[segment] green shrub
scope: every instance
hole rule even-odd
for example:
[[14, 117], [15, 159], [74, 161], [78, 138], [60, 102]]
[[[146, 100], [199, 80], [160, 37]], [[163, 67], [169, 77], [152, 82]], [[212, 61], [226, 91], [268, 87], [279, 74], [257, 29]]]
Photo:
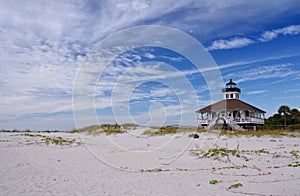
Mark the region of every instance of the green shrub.
[[70, 140], [66, 139], [64, 139], [61, 137], [43, 137], [41, 140], [45, 142], [48, 145], [50, 143], [57, 145], [73, 145], [71, 144], [75, 143], [75, 139]]
[[[59, 137], [49, 137], [41, 134], [37, 134], [29, 133], [25, 132], [27, 133], [21, 134], [28, 137], [40, 137], [42, 142], [46, 143], [48, 145], [50, 143], [57, 145], [71, 145], [75, 143], [75, 139], [69, 140], [70, 139], [65, 139], [61, 137], [57, 136]], [[79, 142], [76, 144], [80, 144]]]
[[244, 186], [240, 183], [235, 183], [237, 184], [232, 184], [229, 188], [229, 189], [234, 188], [242, 187]]
[[217, 180], [210, 180], [210, 182], [208, 183], [213, 184], [218, 184], [220, 182]]

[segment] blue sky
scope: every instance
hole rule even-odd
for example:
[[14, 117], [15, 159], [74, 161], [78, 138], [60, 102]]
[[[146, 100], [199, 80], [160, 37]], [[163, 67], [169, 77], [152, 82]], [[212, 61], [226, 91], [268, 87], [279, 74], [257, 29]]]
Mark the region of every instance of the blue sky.
[[[93, 1], [68, 0], [60, 1], [20, 1], [0, 1], [0, 93], [1, 97], [0, 108], [0, 129], [30, 129], [39, 130], [54, 129], [69, 130], [76, 127], [73, 116], [72, 96], [76, 75], [85, 61], [85, 57], [98, 42], [114, 33], [126, 28], [142, 25], [162, 25], [178, 29], [197, 39], [208, 50], [218, 66], [224, 82], [232, 78], [242, 90], [241, 99], [266, 111], [268, 116], [273, 115], [281, 104], [288, 105], [292, 108], [300, 108], [299, 100], [300, 96], [300, 2], [296, 0], [258, 1], [243, 1], [239, 0], [221, 1], [199, 1], [187, 0], [182, 2], [173, 0]], [[176, 81], [181, 81], [172, 74], [179, 71], [187, 78], [196, 94], [199, 107], [203, 107], [212, 102], [209, 89], [203, 77], [185, 57], [166, 49], [151, 47], [143, 47], [123, 53], [109, 65], [96, 84], [95, 99], [95, 110], [100, 121], [114, 123], [117, 117], [119, 123], [131, 121], [143, 124], [162, 124], [178, 124], [182, 114], [191, 118], [190, 125], [194, 125], [196, 116], [194, 111], [184, 109], [177, 96], [185, 91], [175, 91], [167, 85], [160, 83], [156, 78], [164, 77]], [[126, 71], [133, 79], [150, 78], [148, 83], [142, 82], [132, 90], [124, 82], [121, 86], [127, 96], [126, 100], [118, 99], [111, 108], [115, 87], [119, 79]], [[128, 107], [131, 117], [123, 116], [119, 108]], [[146, 64], [151, 61], [156, 61], [156, 64]], [[143, 66], [131, 66], [143, 63]], [[165, 65], [172, 65], [174, 69]]]

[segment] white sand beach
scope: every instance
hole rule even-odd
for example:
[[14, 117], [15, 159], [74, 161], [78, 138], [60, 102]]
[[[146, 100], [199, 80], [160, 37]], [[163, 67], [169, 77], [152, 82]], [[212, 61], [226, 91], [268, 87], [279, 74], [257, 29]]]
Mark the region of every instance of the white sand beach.
[[[178, 134], [175, 138], [171, 135], [159, 136], [149, 136], [135, 135], [126, 133], [107, 136], [103, 134], [97, 136], [74, 133], [14, 133], [2, 132], [0, 136], [1, 175], [0, 182], [1, 195], [299, 195], [300, 179], [300, 153], [299, 149], [300, 137], [272, 137], [268, 136], [256, 137], [236, 136], [232, 137], [213, 134], [200, 133], [197, 139], [189, 137], [187, 133]], [[168, 147], [160, 145], [174, 141], [173, 146], [178, 144], [175, 140], [188, 143], [187, 149], [181, 149], [185, 146], [180, 146], [173, 151]], [[60, 143], [56, 144], [46, 138], [59, 138], [66, 139]], [[150, 153], [148, 157], [141, 162], [142, 153]], [[123, 151], [117, 151], [113, 144], [120, 145]], [[160, 154], [150, 154], [154, 151], [160, 152]], [[150, 169], [155, 163], [157, 167]], [[119, 156], [122, 160], [120, 164]], [[128, 153], [130, 150], [133, 154]]]

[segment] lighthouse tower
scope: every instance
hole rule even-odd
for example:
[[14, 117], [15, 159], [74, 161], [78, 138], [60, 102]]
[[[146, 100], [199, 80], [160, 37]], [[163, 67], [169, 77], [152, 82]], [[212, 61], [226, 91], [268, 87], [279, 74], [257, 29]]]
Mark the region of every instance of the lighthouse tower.
[[239, 99], [239, 95], [241, 92], [241, 91], [238, 87], [237, 89], [236, 83], [233, 82], [231, 78], [230, 81], [227, 83], [226, 84], [225, 88], [222, 89], [222, 94], [223, 92], [224, 98], [225, 100], [232, 99]]

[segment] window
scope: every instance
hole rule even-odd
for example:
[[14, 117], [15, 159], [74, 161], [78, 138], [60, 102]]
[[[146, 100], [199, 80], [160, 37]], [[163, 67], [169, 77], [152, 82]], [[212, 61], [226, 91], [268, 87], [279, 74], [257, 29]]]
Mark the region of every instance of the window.
[[226, 99], [230, 98], [229, 97], [228, 93], [227, 95], [226, 93]]
[[230, 98], [233, 98], [233, 94], [230, 94]]

